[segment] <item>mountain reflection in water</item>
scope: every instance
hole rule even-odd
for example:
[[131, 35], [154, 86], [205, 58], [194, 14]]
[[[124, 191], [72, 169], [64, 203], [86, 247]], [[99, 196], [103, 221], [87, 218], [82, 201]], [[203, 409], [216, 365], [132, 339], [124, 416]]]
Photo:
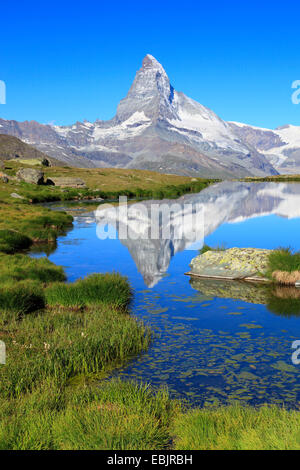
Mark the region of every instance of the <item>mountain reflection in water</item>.
[[[195, 216], [199, 226], [203, 225], [203, 234], [206, 238], [224, 224], [239, 224], [254, 218], [273, 215], [289, 219], [300, 217], [300, 185], [291, 183], [259, 183], [223, 182], [209, 187], [198, 194], [186, 195], [175, 201], [166, 200], [158, 201], [148, 201], [141, 203], [148, 209], [148, 218], [145, 214], [134, 216], [135, 211], [131, 210], [129, 219], [116, 218], [115, 212], [100, 206], [99, 211], [98, 223], [110, 224], [116, 227], [117, 232], [124, 231], [124, 224], [127, 225], [128, 238], [120, 240], [122, 244], [128, 248], [131, 256], [148, 287], [154, 287], [167, 271], [171, 260], [176, 254], [190, 247], [196, 247], [195, 242], [198, 242], [198, 249], [202, 246], [204, 240], [195, 238], [194, 226], [181, 226], [184, 222], [184, 214], [186, 205], [191, 205], [196, 212]], [[170, 239], [151, 239], [149, 235], [151, 228], [150, 205], [156, 205], [163, 208], [166, 204], [177, 208], [172, 215], [170, 222]], [[264, 235], [257, 237], [258, 244], [257, 248], [274, 248], [280, 245], [286, 245], [285, 239], [286, 234], [282, 233], [283, 239], [278, 238], [278, 245], [264, 246], [265, 238], [270, 238], [270, 242], [277, 240], [272, 232], [273, 227], [270, 223], [270, 231], [268, 235], [268, 223], [263, 226]], [[241, 246], [238, 235], [234, 246]], [[181, 238], [175, 238], [178, 233], [184, 234]], [[160, 232], [164, 228], [160, 221]], [[249, 241], [247, 246], [252, 246]], [[277, 231], [277, 236], [281, 235]]]

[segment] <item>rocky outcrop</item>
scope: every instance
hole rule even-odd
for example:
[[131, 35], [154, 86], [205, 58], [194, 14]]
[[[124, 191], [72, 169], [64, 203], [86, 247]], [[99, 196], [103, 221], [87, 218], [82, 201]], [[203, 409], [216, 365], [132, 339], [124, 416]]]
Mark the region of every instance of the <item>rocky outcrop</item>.
[[29, 168], [21, 168], [21, 169], [17, 171], [16, 176], [19, 181], [22, 181], [28, 183], [35, 184], [39, 185], [44, 183], [44, 173], [41, 171], [35, 169]]
[[86, 184], [83, 180], [79, 178], [67, 177], [52, 177], [47, 179], [47, 184], [51, 184], [63, 188], [85, 188]]
[[247, 279], [251, 278], [256, 279], [263, 279], [267, 269], [269, 255], [272, 250], [267, 250], [251, 248], [247, 248], [243, 249], [239, 248], [231, 248], [231, 249], [220, 251], [208, 251], [194, 258], [190, 264], [191, 270], [190, 274], [202, 277], [224, 279]]
[[11, 194], [10, 196], [15, 199], [19, 199], [24, 200], [26, 199], [22, 196], [16, 193], [11, 193]]

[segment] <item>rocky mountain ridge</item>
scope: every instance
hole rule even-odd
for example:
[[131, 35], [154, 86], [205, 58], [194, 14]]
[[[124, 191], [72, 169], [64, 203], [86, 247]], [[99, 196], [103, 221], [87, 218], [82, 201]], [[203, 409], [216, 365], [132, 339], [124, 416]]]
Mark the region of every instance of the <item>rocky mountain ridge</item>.
[[[227, 178], [249, 176], [261, 176], [277, 174], [282, 162], [276, 150], [287, 151], [294, 158], [294, 148], [282, 148], [287, 145], [281, 134], [272, 131], [258, 130], [250, 126], [225, 122], [211, 110], [173, 88], [163, 67], [154, 57], [148, 54], [144, 59], [141, 67], [138, 71], [126, 97], [119, 103], [115, 117], [108, 121], [78, 122], [70, 126], [44, 125], [33, 121], [18, 122], [0, 119], [0, 133], [12, 135], [70, 166], [85, 167], [109, 167], [147, 169], [161, 172], [195, 176]], [[299, 148], [295, 151], [300, 153], [300, 132], [299, 128]], [[275, 148], [274, 154], [270, 151]]]

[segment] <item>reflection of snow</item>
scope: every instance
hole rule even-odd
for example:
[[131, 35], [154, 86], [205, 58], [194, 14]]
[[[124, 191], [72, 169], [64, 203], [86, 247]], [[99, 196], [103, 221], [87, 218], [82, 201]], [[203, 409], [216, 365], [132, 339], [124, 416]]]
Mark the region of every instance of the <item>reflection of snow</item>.
[[[119, 212], [117, 206], [100, 205], [96, 213], [97, 222], [99, 226], [97, 230], [103, 231], [105, 225], [116, 231], [123, 245], [127, 247], [146, 283], [149, 287], [153, 287], [167, 271], [171, 258], [177, 253], [183, 250], [201, 248], [204, 238], [215, 231], [221, 224], [238, 222], [257, 217], [273, 214], [289, 218], [300, 217], [300, 184], [272, 183], [241, 183], [224, 182], [210, 187], [197, 194], [184, 196], [176, 201], [165, 200], [161, 201], [149, 201], [128, 206], [127, 214], [124, 204]], [[151, 208], [156, 212], [163, 212], [171, 214], [170, 219], [159, 217], [154, 224]]]

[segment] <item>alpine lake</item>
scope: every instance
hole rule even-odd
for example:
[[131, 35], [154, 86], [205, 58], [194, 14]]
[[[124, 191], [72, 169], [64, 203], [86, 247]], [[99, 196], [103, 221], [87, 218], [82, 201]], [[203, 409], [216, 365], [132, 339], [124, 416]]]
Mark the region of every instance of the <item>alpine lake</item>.
[[[203, 243], [211, 246], [268, 248], [289, 247], [300, 251], [300, 183], [260, 183], [224, 182], [210, 186], [198, 194], [188, 195], [174, 201], [146, 201], [145, 205], [177, 205], [171, 221], [169, 238], [146, 238], [144, 228], [152, 226], [150, 221], [133, 212], [127, 220], [114, 220], [113, 211], [103, 204], [99, 206], [100, 222], [95, 217], [95, 212], [88, 205], [56, 204], [54, 210], [61, 209], [70, 210], [74, 217], [74, 228], [58, 240], [57, 247], [46, 254], [52, 262], [64, 266], [70, 283], [91, 273], [116, 271], [128, 277], [134, 292], [131, 314], [150, 326], [153, 332], [153, 340], [150, 348], [138, 357], [134, 357], [124, 368], [115, 370], [113, 376], [151, 383], [153, 387], [167, 386], [172, 397], [185, 400], [195, 406], [227, 404], [237, 401], [251, 405], [271, 403], [297, 409], [300, 399], [300, 366], [292, 362], [293, 344], [300, 336], [300, 289], [289, 292], [284, 288], [277, 288], [275, 293], [269, 286], [233, 281], [221, 281], [191, 278], [185, 274], [192, 259], [197, 256]], [[184, 237], [176, 238], [183, 219], [184, 204], [197, 208], [195, 216], [202, 228], [202, 237], [195, 239], [186, 231]], [[123, 239], [118, 236], [126, 227], [129, 236]], [[102, 237], [105, 231], [115, 233], [115, 237]], [[38, 253], [32, 251], [32, 256], [45, 256], [41, 248]]]

